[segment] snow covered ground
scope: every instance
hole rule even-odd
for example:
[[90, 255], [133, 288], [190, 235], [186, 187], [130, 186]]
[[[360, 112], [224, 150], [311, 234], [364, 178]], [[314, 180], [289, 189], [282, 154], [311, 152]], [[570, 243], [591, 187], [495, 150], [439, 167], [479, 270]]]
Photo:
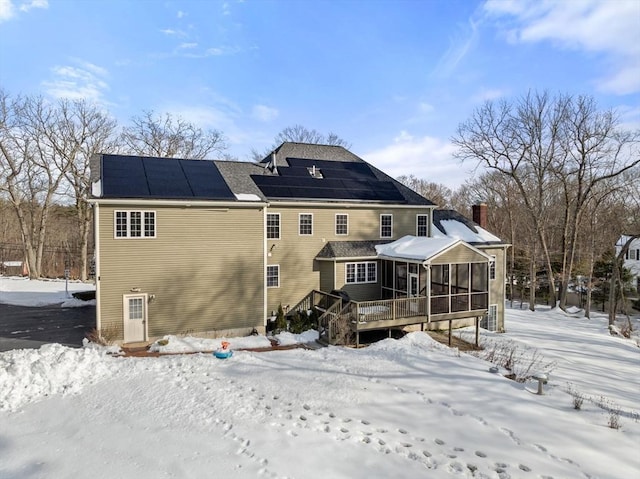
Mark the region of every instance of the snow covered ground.
[[19, 277], [10, 277], [0, 276], [0, 303], [21, 306], [36, 306], [36, 307], [59, 304], [63, 307], [79, 307], [92, 304], [95, 305], [95, 300], [91, 301], [81, 301], [71, 297], [72, 293], [79, 291], [91, 291], [95, 290], [95, 285], [88, 283], [83, 283], [78, 281], [50, 280], [32, 281], [27, 278]]
[[[531, 352], [533, 346], [554, 367], [544, 395], [537, 395], [535, 382], [518, 383], [489, 372], [489, 363], [439, 344], [420, 331], [398, 340], [389, 339], [359, 350], [336, 347], [265, 352], [236, 351], [230, 359], [218, 360], [210, 354], [171, 355], [158, 358], [117, 358], [96, 347], [73, 349], [51, 344], [38, 349], [0, 353], [0, 478], [160, 478], [164, 477], [367, 478], [632, 478], [640, 471], [639, 372], [640, 349], [634, 341], [609, 336], [604, 316], [588, 320], [546, 310], [535, 312], [509, 310], [506, 335], [483, 334], [483, 342], [511, 340]], [[604, 403], [618, 406], [620, 429], [609, 428], [610, 413], [601, 407]], [[573, 408], [573, 397], [567, 393], [567, 383], [587, 397], [580, 411]], [[181, 348], [212, 347], [184, 338]], [[231, 339], [232, 347], [239, 347], [245, 339]], [[171, 337], [166, 348], [180, 344]]]

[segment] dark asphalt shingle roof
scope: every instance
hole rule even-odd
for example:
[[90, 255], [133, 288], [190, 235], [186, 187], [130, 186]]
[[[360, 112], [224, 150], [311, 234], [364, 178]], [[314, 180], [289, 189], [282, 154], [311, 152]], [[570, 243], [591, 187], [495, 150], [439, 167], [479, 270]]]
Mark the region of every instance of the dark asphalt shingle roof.
[[375, 245], [385, 244], [391, 242], [388, 240], [364, 240], [362, 241], [331, 241], [326, 244], [316, 256], [317, 259], [357, 258], [376, 257], [377, 253], [375, 249]]

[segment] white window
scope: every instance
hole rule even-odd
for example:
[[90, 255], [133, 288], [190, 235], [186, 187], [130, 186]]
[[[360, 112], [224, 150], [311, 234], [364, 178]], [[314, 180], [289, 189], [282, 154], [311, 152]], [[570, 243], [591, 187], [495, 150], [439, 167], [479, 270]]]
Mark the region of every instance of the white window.
[[144, 320], [144, 298], [140, 297], [133, 297], [128, 299], [128, 320]]
[[496, 257], [491, 255], [491, 259], [489, 263], [489, 279], [491, 280], [495, 280], [496, 278]]
[[375, 283], [377, 280], [377, 262], [359, 262], [357, 263], [346, 263], [345, 278], [346, 283], [350, 284], [367, 283]]
[[335, 219], [335, 235], [348, 235], [348, 214], [336, 214]]
[[299, 235], [311, 236], [313, 233], [313, 215], [310, 213], [299, 213]]
[[429, 215], [423, 214], [418, 214], [416, 218], [416, 236], [423, 237], [428, 237], [428, 221]]
[[268, 239], [280, 239], [280, 213], [267, 213], [267, 218], [266, 231]]
[[390, 214], [380, 214], [380, 238], [393, 238], [393, 216]]
[[279, 265], [268, 265], [266, 271], [266, 282], [268, 288], [279, 288]]
[[115, 211], [114, 216], [114, 236], [117, 238], [156, 238], [156, 211], [135, 211]]

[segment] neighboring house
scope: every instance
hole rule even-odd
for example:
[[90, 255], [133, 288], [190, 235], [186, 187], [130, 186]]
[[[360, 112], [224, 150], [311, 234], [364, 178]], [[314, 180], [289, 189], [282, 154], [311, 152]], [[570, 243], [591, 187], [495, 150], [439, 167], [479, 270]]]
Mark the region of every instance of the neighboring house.
[[[474, 207], [474, 223], [452, 211], [437, 211], [434, 204], [342, 147], [293, 143], [284, 143], [260, 163], [169, 159], [98, 154], [92, 161], [93, 200], [95, 217], [97, 329], [121, 342], [148, 341], [167, 334], [234, 335], [263, 332], [281, 304], [287, 313], [313, 308], [324, 312], [321, 322], [329, 331], [341, 324], [356, 332], [409, 325], [464, 325], [483, 318], [483, 325], [494, 330], [504, 330], [504, 288], [506, 244], [486, 231], [486, 205]], [[334, 289], [346, 290], [352, 301], [348, 305], [329, 293]]]
[[[630, 286], [631, 286], [640, 294], [640, 238], [636, 238], [631, 241], [629, 248], [626, 253], [623, 266], [630, 271], [632, 277]], [[624, 245], [628, 241], [629, 236], [622, 235], [616, 243], [616, 256], [621, 252]]]

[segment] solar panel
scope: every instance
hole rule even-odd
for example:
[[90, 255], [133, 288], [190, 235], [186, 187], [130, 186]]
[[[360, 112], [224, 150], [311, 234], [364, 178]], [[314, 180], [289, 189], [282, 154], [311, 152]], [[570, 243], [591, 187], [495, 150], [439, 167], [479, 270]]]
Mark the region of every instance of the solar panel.
[[102, 171], [103, 197], [186, 199], [192, 198], [205, 199], [235, 200], [235, 196], [230, 189], [215, 164], [211, 161], [174, 159], [109, 155], [102, 155]]
[[204, 160], [184, 160], [181, 164], [184, 174], [190, 185], [194, 196], [203, 198], [214, 199], [224, 199], [231, 200], [236, 197], [226, 183], [221, 173], [213, 162]]

